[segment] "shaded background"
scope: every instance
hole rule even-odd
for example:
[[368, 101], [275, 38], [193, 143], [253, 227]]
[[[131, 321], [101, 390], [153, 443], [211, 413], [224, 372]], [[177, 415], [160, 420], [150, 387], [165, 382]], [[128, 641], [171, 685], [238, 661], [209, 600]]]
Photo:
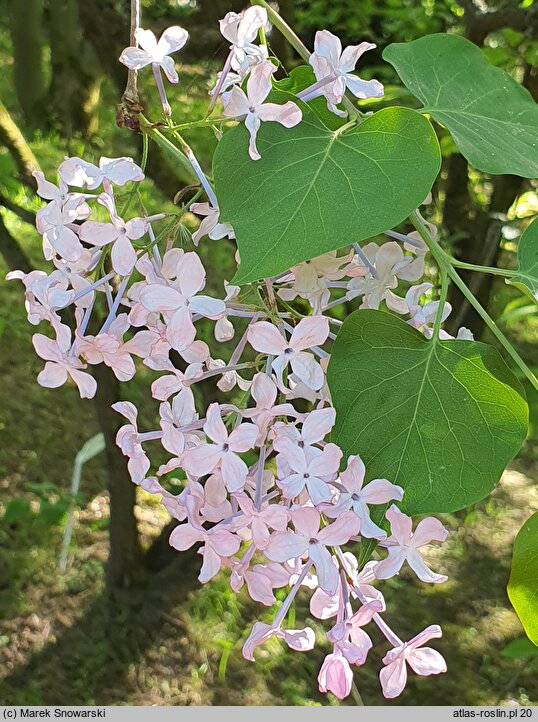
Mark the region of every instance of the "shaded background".
[[[196, 579], [200, 562], [196, 553], [172, 553], [168, 547], [169, 519], [158, 501], [130, 484], [124, 461], [112, 442], [119, 420], [107, 407], [114, 399], [131, 399], [140, 409], [144, 428], [156, 427], [157, 405], [149, 401], [150, 370], [142, 366], [135, 380], [120, 387], [107, 371], [97, 370], [101, 391], [95, 401], [81, 401], [72, 386], [46, 391], [34, 381], [42, 362], [34, 355], [19, 284], [0, 282], [0, 704], [337, 704], [337, 699], [317, 693], [316, 675], [327, 648], [320, 626], [308, 618], [307, 597], [299, 595], [295, 611], [298, 621], [306, 618], [320, 634], [316, 651], [302, 655], [283, 649], [276, 640], [260, 649], [255, 666], [241, 659], [241, 646], [255, 618], [269, 619], [268, 610], [230, 592], [225, 573], [201, 589]], [[10, 269], [46, 268], [40, 256], [40, 239], [32, 224], [40, 203], [30, 171], [38, 166], [52, 179], [64, 155], [141, 157], [140, 135], [115, 124], [127, 72], [116, 60], [128, 42], [129, 0], [0, 0], [0, 278]], [[449, 672], [440, 678], [412, 679], [397, 704], [489, 704], [511, 700], [527, 705], [538, 702], [537, 666], [533, 659], [507, 656], [501, 650], [523, 634], [506, 596], [512, 541], [519, 527], [538, 506], [536, 452], [530, 438], [493, 495], [473, 508], [442, 518], [452, 532], [445, 546], [431, 554], [436, 570], [449, 574], [450, 582], [439, 586], [422, 585], [405, 573], [384, 585], [391, 621], [402, 636], [412, 635], [431, 623], [442, 623], [445, 636], [436, 645], [448, 660]], [[466, 0], [281, 0], [280, 11], [311, 48], [315, 29], [327, 28], [340, 36], [344, 45], [369, 40], [379, 46], [362, 61], [360, 73], [386, 83], [385, 99], [367, 110], [395, 102], [416, 104], [380, 57], [386, 44], [446, 30], [461, 33], [483, 48], [491, 62], [507, 70], [538, 98], [538, 13], [533, 1], [494, 3]], [[443, 242], [463, 261], [514, 267], [517, 237], [538, 210], [537, 184], [513, 176], [489, 177], [467, 166], [445, 131], [437, 128], [445, 160], [428, 214], [440, 227]], [[245, 3], [219, 0], [143, 0], [143, 26], [159, 31], [173, 23], [187, 27], [192, 38], [178, 56], [181, 83], [167, 88], [176, 121], [184, 122], [204, 116], [208, 92], [227, 52], [216, 22], [229, 10], [240, 11]], [[538, 315], [528, 300], [498, 278], [477, 276], [467, 280], [533, 369], [537, 366]], [[175, 210], [171, 199], [190, 180], [153, 146], [140, 201], [149, 213]], [[75, 505], [75, 528], [65, 572], [57, 568], [71, 500], [69, 491], [73, 459], [85, 441], [101, 430], [105, 436], [107, 450], [86, 465]], [[199, 247], [208, 272], [210, 292], [218, 293], [233, 270], [233, 249], [229, 241], [206, 242]], [[356, 670], [355, 682], [366, 704], [383, 704], [376, 675], [387, 646], [374, 634], [374, 647], [365, 666]], [[454, 295], [453, 329], [466, 324], [478, 338], [493, 341], [461, 299]], [[149, 70], [139, 73], [142, 101], [151, 119], [158, 120], [158, 105]], [[207, 169], [216, 140], [210, 128], [188, 136]], [[274, 30], [268, 37], [273, 52], [288, 71], [299, 61]], [[197, 390], [200, 405], [213, 400], [210, 386]], [[535, 428], [537, 398], [528, 389]], [[178, 242], [185, 243], [185, 227], [174, 229]]]

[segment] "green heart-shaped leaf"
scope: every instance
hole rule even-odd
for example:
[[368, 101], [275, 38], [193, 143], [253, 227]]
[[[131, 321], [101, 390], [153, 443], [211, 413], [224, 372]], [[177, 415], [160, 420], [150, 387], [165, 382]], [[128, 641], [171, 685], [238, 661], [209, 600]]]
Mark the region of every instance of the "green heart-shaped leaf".
[[528, 409], [520, 386], [495, 348], [482, 343], [462, 340], [431, 341], [389, 312], [360, 310], [351, 314], [344, 323], [334, 344], [328, 370], [328, 383], [338, 416], [332, 440], [341, 446], [345, 454], [360, 454], [366, 465], [369, 478], [385, 478], [405, 489], [402, 507], [410, 514], [457, 511], [483, 498], [496, 486], [505, 467], [517, 452], [526, 436], [528, 421]]
[[538, 512], [529, 518], [519, 532], [514, 543], [513, 556], [511, 574], [508, 586], [508, 594], [511, 602], [529, 638], [534, 644], [538, 644]]
[[538, 177], [538, 107], [529, 92], [504, 71], [489, 64], [481, 50], [463, 37], [445, 34], [432, 34], [408, 43], [393, 43], [383, 51], [383, 58], [394, 66], [404, 84], [425, 106], [421, 111], [430, 113], [435, 119], [447, 127], [462, 154], [479, 170], [493, 174], [513, 174], [530, 178]]
[[518, 266], [518, 274], [512, 277], [510, 283], [521, 289], [533, 298], [534, 302], [538, 302], [538, 217], [526, 228], [519, 241], [517, 250]]
[[[274, 122], [262, 123], [257, 144], [262, 157], [258, 162], [248, 157], [248, 135], [243, 123], [228, 131], [220, 142], [214, 158], [214, 177], [222, 221], [233, 224], [241, 257], [241, 264], [232, 282], [238, 285], [283, 273], [295, 264], [372, 236], [403, 221], [426, 197], [440, 169], [440, 150], [432, 125], [423, 116], [409, 109], [394, 107], [379, 111], [357, 126], [344, 132], [328, 130], [305, 104], [301, 104], [303, 121], [290, 130]], [[293, 96], [279, 92], [274, 99], [288, 100]]]

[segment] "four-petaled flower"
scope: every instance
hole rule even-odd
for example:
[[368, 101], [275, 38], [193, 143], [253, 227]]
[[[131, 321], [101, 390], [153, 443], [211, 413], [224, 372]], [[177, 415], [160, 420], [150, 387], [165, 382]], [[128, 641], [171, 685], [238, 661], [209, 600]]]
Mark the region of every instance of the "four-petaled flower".
[[329, 594], [334, 594], [338, 586], [339, 578], [337, 567], [327, 547], [347, 543], [350, 537], [358, 533], [360, 524], [358, 517], [352, 512], [344, 512], [336, 521], [320, 530], [320, 515], [316, 509], [309, 507], [304, 507], [291, 510], [291, 517], [296, 531], [278, 532], [273, 534], [265, 551], [265, 555], [273, 561], [281, 562], [299, 558], [306, 554], [315, 566], [318, 579], [319, 586]]
[[203, 557], [203, 562], [198, 579], [201, 583], [205, 583], [215, 576], [221, 568], [223, 558], [230, 557], [238, 551], [240, 544], [238, 537], [226, 529], [218, 528], [207, 530], [200, 526], [196, 527], [189, 523], [177, 525], [170, 535], [169, 544], [179, 551], [185, 551], [198, 542], [204, 542], [199, 552]]
[[280, 505], [272, 504], [267, 504], [257, 510], [251, 498], [245, 494], [237, 494], [236, 498], [243, 514], [237, 518], [233, 524], [234, 528], [242, 529], [248, 526], [251, 532], [253, 542], [257, 548], [263, 550], [268, 544], [270, 537], [270, 528], [279, 531], [283, 531], [287, 528], [288, 516], [288, 512], [286, 508]]
[[406, 662], [416, 674], [424, 676], [446, 672], [447, 668], [444, 660], [440, 653], [431, 648], [421, 646], [431, 639], [442, 637], [442, 631], [438, 625], [431, 625], [407, 642], [390, 650], [383, 659], [385, 666], [380, 672], [379, 676], [384, 696], [389, 699], [399, 696], [404, 689], [407, 679], [407, 673]]
[[313, 390], [320, 390], [325, 380], [323, 370], [312, 354], [305, 350], [325, 343], [329, 333], [329, 324], [327, 318], [319, 316], [302, 318], [293, 331], [288, 342], [274, 325], [266, 321], [257, 322], [250, 326], [248, 332], [248, 339], [253, 348], [259, 352], [275, 356], [272, 362], [272, 368], [276, 375], [279, 386], [284, 392], [288, 391], [283, 382], [283, 372], [290, 363], [293, 372], [304, 384]]
[[82, 398], [93, 398], [97, 388], [96, 380], [88, 373], [82, 370], [87, 367], [80, 360], [73, 349], [71, 341], [71, 330], [64, 325], [56, 324], [57, 339], [53, 340], [41, 334], [34, 334], [32, 341], [36, 352], [46, 363], [44, 368], [37, 377], [38, 383], [47, 388], [56, 388], [64, 384], [69, 376], [75, 382]]
[[126, 222], [118, 216], [113, 197], [103, 192], [97, 200], [109, 211], [111, 222], [107, 223], [92, 221], [86, 221], [80, 228], [80, 239], [92, 245], [101, 247], [112, 243], [111, 259], [113, 268], [119, 275], [127, 275], [132, 272], [137, 260], [137, 254], [131, 242], [139, 239], [148, 231], [148, 222], [142, 218], [134, 218]]
[[314, 51], [309, 60], [318, 81], [329, 80], [324, 86], [320, 87], [320, 91], [326, 98], [329, 110], [344, 117], [346, 113], [337, 109], [336, 105], [341, 102], [347, 88], [357, 97], [362, 99], [382, 97], [384, 91], [383, 85], [376, 80], [365, 81], [352, 73], [359, 59], [364, 52], [376, 48], [375, 44], [364, 42], [357, 46], [350, 46], [343, 50], [339, 38], [328, 31], [324, 30], [316, 33], [314, 45]]
[[377, 564], [375, 568], [375, 574], [378, 579], [387, 579], [399, 573], [405, 560], [423, 582], [439, 583], [446, 581], [447, 577], [433, 572], [425, 563], [418, 549], [434, 541], [444, 542], [448, 534], [447, 529], [435, 518], [429, 517], [420, 521], [413, 533], [412, 528], [412, 519], [401, 512], [396, 506], [392, 505], [386, 513], [386, 518], [390, 521], [392, 535], [388, 539], [379, 541], [380, 545], [388, 549], [388, 556]]
[[144, 179], [144, 174], [141, 168], [131, 158], [127, 157], [112, 158], [100, 157], [99, 167], [78, 157], [65, 158], [58, 170], [60, 177], [66, 184], [78, 187], [86, 186], [90, 190], [97, 189], [103, 182], [107, 182], [122, 186], [131, 181], [140, 181]]
[[237, 85], [223, 95], [223, 114], [227, 117], [245, 120], [245, 125], [250, 135], [249, 154], [253, 160], [259, 160], [261, 157], [256, 145], [257, 134], [262, 121], [275, 121], [288, 128], [298, 125], [302, 118], [302, 112], [295, 102], [289, 101], [281, 105], [273, 103], [264, 103], [271, 90], [271, 78], [276, 68], [271, 62], [265, 61], [253, 68], [247, 82], [247, 94]]
[[254, 649], [258, 646], [264, 643], [273, 636], [284, 640], [288, 646], [296, 651], [307, 651], [313, 649], [315, 641], [315, 635], [314, 630], [308, 627], [301, 629], [283, 629], [279, 626], [270, 625], [259, 622], [255, 622], [250, 634], [243, 647], [242, 653], [245, 658], [250, 661], [254, 661]]
[[142, 288], [139, 295], [140, 302], [147, 311], [163, 313], [168, 321], [166, 328], [166, 337], [173, 348], [180, 352], [184, 351], [192, 345], [196, 335], [196, 331], [192, 319], [192, 312], [208, 318], [216, 319], [225, 313], [226, 309], [225, 302], [197, 293], [205, 287], [205, 270], [197, 254], [190, 252], [180, 255], [175, 271], [177, 280], [171, 282], [149, 283]]
[[232, 44], [231, 68], [239, 73], [243, 78], [251, 67], [265, 60], [266, 54], [263, 48], [254, 44], [258, 31], [266, 25], [268, 20], [266, 9], [258, 6], [248, 7], [243, 13], [228, 12], [224, 18], [219, 21], [221, 34]]
[[179, 78], [174, 66], [174, 61], [170, 54], [182, 49], [188, 39], [188, 32], [179, 26], [172, 26], [165, 30], [158, 41], [152, 31], [139, 28], [135, 29], [135, 39], [140, 47], [130, 46], [122, 51], [119, 60], [130, 69], [137, 71], [151, 64], [165, 114], [171, 115], [171, 109], [166, 97], [160, 71], [161, 67], [170, 83], [178, 83]]
[[307, 454], [306, 450], [293, 442], [289, 437], [284, 437], [279, 440], [278, 448], [291, 472], [277, 482], [287, 499], [292, 499], [296, 497], [306, 488], [314, 506], [329, 501], [333, 493], [327, 484], [336, 478], [342, 454], [341, 449], [333, 443], [326, 444], [320, 453], [314, 456]]
[[324, 513], [331, 517], [336, 517], [343, 511], [351, 509], [361, 518], [361, 536], [379, 539], [386, 538], [386, 532], [372, 521], [368, 507], [371, 504], [384, 504], [392, 500], [401, 500], [403, 496], [403, 489], [391, 483], [385, 479], [374, 479], [364, 486], [365, 466], [359, 456], [350, 456], [346, 470], [340, 474], [340, 482], [346, 490], [341, 492], [336, 505], [332, 507], [328, 506], [323, 508]]
[[235, 492], [242, 490], [245, 484], [248, 473], [248, 467], [238, 454], [246, 452], [254, 447], [259, 430], [255, 424], [241, 424], [229, 434], [222, 420], [220, 408], [216, 402], [208, 407], [206, 421], [203, 428], [205, 433], [214, 443], [201, 445], [186, 451], [183, 457], [183, 464], [188, 473], [196, 477], [200, 477], [219, 469], [229, 492]]

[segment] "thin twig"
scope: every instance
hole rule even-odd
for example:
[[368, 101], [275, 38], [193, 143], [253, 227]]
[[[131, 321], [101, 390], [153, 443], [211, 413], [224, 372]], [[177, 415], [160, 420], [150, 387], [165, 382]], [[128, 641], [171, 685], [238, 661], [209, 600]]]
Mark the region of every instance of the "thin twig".
[[[130, 104], [139, 104], [139, 97], [137, 83], [138, 71], [129, 68], [126, 87], [122, 97], [122, 100]], [[140, 27], [140, 0], [131, 0], [130, 38], [130, 45], [133, 47], [137, 47], [135, 32], [138, 27]]]

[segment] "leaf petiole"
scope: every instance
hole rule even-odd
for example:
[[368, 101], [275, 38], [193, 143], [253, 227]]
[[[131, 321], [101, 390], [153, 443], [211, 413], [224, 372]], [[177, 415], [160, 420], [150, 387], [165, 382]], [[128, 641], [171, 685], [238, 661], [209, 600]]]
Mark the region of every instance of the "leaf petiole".
[[438, 265], [441, 272], [445, 272], [456, 285], [470, 304], [484, 321], [494, 335], [532, 385], [534, 389], [538, 391], [538, 380], [531, 370], [493, 320], [456, 271], [452, 262], [452, 258], [445, 252], [431, 235], [427, 226], [416, 211], [409, 216], [411, 222], [428, 246]]

